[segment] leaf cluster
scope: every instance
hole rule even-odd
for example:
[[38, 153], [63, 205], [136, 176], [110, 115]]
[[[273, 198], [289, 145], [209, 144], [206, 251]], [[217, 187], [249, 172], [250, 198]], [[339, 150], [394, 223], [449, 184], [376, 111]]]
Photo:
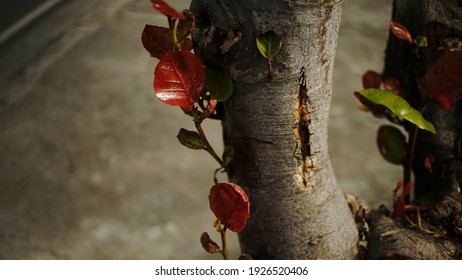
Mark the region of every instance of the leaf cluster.
[[181, 128], [177, 136], [180, 143], [188, 148], [196, 150], [205, 150], [221, 165], [215, 172], [214, 180], [216, 184], [210, 189], [209, 204], [217, 219], [214, 225], [215, 229], [220, 233], [222, 241], [222, 247], [213, 241], [207, 233], [202, 234], [200, 240], [203, 247], [208, 253], [221, 253], [224, 259], [229, 259], [228, 252], [226, 234], [227, 229], [237, 232], [243, 230], [250, 216], [250, 203], [246, 193], [240, 186], [230, 183], [218, 183], [216, 177], [217, 172], [226, 170], [234, 157], [234, 147], [225, 146], [222, 156], [218, 156], [208, 140], [201, 125], [204, 120], [213, 116], [218, 102], [225, 102], [233, 94], [233, 81], [229, 75], [218, 70], [205, 67], [201, 58], [192, 52], [192, 41], [189, 37], [195, 28], [195, 17], [192, 12], [186, 9], [181, 14], [162, 0], [151, 0], [153, 8], [167, 17], [169, 27], [146, 25], [142, 33], [141, 40], [144, 47], [152, 57], [159, 59], [154, 72], [154, 79], [153, 83], [155, 95], [160, 101], [168, 105], [181, 107], [185, 114], [192, 116], [197, 131], [192, 131]]
[[[408, 97], [399, 80], [394, 77], [386, 77], [374, 71], [367, 71], [362, 78], [364, 88], [355, 92], [356, 98], [361, 102], [363, 110], [371, 112], [375, 117], [388, 119], [393, 125], [383, 125], [379, 127], [377, 135], [377, 144], [380, 152], [384, 159], [391, 163], [403, 166], [404, 172], [403, 179], [394, 190], [394, 211], [396, 217], [403, 217], [405, 212], [415, 209], [405, 203], [405, 199], [410, 193], [412, 188], [411, 175], [415, 144], [417, 133], [428, 133], [437, 134], [437, 129], [433, 124], [424, 118], [425, 110], [428, 106], [437, 106], [445, 110], [451, 110], [462, 97], [462, 49], [448, 49], [441, 55], [432, 61], [428, 62], [429, 66], [424, 74], [416, 80], [421, 96], [421, 102], [417, 108], [413, 108], [405, 99]], [[418, 59], [424, 59], [427, 52], [428, 43], [425, 36], [413, 36], [409, 30], [399, 22], [390, 22], [390, 33], [399, 40], [407, 42]], [[425, 159], [424, 166], [431, 171], [431, 164], [435, 159], [433, 155], [428, 155]], [[405, 127], [409, 134], [407, 138], [396, 125]], [[402, 195], [397, 195], [397, 191], [404, 185]]]

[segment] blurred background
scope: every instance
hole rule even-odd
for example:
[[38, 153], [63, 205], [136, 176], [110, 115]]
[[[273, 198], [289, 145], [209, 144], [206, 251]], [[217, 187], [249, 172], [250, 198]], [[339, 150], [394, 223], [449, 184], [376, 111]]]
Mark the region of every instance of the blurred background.
[[[140, 37], [145, 24], [166, 25], [165, 18], [151, 9], [149, 0], [0, 0], [0, 259], [220, 259], [204, 252], [199, 243], [200, 234], [207, 230], [214, 239], [219, 239], [212, 227], [214, 217], [209, 209], [207, 197], [216, 163], [204, 152], [189, 150], [181, 146], [175, 138], [180, 127], [193, 129], [193, 122], [179, 110], [165, 105], [154, 98], [152, 87], [153, 72], [156, 63], [142, 47]], [[358, 103], [353, 95], [354, 90], [361, 88], [361, 75], [369, 69], [381, 70], [391, 14], [391, 0], [345, 0], [335, 65], [334, 90], [329, 132], [329, 142], [333, 163], [339, 184], [344, 190], [362, 198], [370, 207], [391, 202], [391, 190], [400, 177], [400, 169], [382, 160], [375, 145], [375, 134], [379, 124], [384, 123], [358, 110]], [[221, 147], [221, 130], [219, 122], [207, 121], [205, 128], [214, 146]], [[189, 7], [189, 1], [169, 0], [179, 10]], [[231, 238], [232, 255], [237, 256], [238, 247], [236, 235]]]

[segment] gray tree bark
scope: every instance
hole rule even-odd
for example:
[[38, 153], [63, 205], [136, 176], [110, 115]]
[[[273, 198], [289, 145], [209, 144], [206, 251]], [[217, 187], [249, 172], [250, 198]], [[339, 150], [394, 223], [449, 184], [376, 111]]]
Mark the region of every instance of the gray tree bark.
[[[194, 34], [195, 50], [204, 60], [206, 65], [230, 73], [234, 81], [234, 92], [232, 97], [224, 103], [223, 125], [225, 144], [235, 147], [235, 157], [228, 171], [230, 180], [242, 186], [249, 195], [251, 203], [251, 217], [244, 231], [240, 233], [241, 251], [259, 259], [351, 259], [357, 256], [357, 229], [342, 192], [337, 185], [330, 161], [327, 140], [327, 126], [332, 90], [332, 75], [337, 36], [341, 13], [341, 0], [198, 0], [192, 2], [191, 9], [197, 17], [197, 28]], [[281, 53], [273, 59], [274, 79], [269, 79], [266, 59], [258, 53], [255, 41], [257, 36], [273, 29], [284, 41]]]

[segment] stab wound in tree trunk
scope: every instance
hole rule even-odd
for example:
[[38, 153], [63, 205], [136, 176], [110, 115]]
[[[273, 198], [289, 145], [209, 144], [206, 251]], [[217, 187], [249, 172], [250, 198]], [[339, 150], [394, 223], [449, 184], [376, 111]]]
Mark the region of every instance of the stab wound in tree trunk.
[[296, 105], [294, 112], [295, 118], [295, 122], [293, 127], [296, 140], [297, 140], [294, 155], [297, 160], [299, 167], [299, 171], [296, 176], [300, 189], [303, 190], [307, 188], [313, 188], [313, 186], [309, 184], [308, 180], [312, 173], [316, 171], [316, 157], [311, 155], [311, 149], [309, 125], [310, 125], [311, 121], [310, 113], [307, 106], [308, 102], [308, 93], [306, 84], [305, 69], [302, 67]]
[[[234, 83], [234, 94], [224, 103], [223, 126], [225, 144], [234, 147], [234, 158], [228, 169], [229, 180], [243, 187], [249, 196], [251, 207], [251, 216], [245, 228], [239, 235], [242, 251], [257, 259], [351, 259], [357, 257], [358, 231], [343, 194], [336, 182], [330, 161], [327, 140], [327, 125], [331, 98], [333, 65], [342, 4], [341, 0], [314, 1], [252, 0], [192, 0], [191, 9], [196, 17], [196, 29], [193, 34], [195, 50], [207, 66], [230, 74]], [[256, 37], [272, 30], [281, 37], [283, 43], [279, 54], [271, 59], [273, 75], [272, 80], [268, 76], [268, 60], [259, 53], [256, 44]]]

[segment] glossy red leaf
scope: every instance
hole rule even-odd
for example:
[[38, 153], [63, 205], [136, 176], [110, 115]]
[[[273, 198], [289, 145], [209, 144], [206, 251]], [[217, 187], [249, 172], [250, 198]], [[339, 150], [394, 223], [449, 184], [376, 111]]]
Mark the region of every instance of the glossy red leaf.
[[211, 188], [209, 197], [210, 207], [212, 211], [224, 226], [235, 232], [240, 232], [245, 226], [250, 215], [250, 202], [244, 190], [238, 185], [230, 183], [218, 183]]
[[193, 104], [198, 101], [204, 88], [206, 76], [204, 66], [202, 60], [196, 55], [188, 51], [181, 51], [179, 52], [168, 52], [159, 62], [155, 70], [154, 87], [156, 96], [164, 103], [174, 106], [179, 106], [185, 108], [191, 108]]
[[418, 83], [423, 95], [426, 100], [439, 104], [446, 110], [450, 110], [457, 101], [462, 98], [462, 51], [456, 51], [452, 52], [448, 52], [436, 60], [434, 62], [427, 70], [424, 76], [418, 80]]
[[168, 28], [150, 25], [146, 25], [142, 33], [142, 43], [145, 49], [149, 52], [151, 56], [159, 59], [163, 57], [167, 52], [173, 50], [173, 45], [171, 36], [171, 32]]
[[393, 34], [393, 35], [402, 40], [404, 40], [410, 43], [411, 45], [413, 42], [412, 37], [409, 31], [405, 26], [398, 22], [394, 21], [393, 21], [391, 22], [390, 23], [390, 29]]
[[184, 17], [184, 15], [179, 13], [169, 5], [162, 0], [151, 0], [151, 1], [153, 8], [162, 13], [163, 15], [172, 17], [172, 19], [183, 19]]

